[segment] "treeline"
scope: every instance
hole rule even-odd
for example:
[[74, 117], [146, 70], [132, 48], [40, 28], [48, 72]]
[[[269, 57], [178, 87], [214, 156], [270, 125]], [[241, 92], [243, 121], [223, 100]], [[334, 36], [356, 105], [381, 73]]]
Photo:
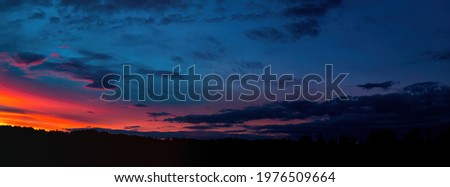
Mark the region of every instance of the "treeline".
[[316, 137], [305, 136], [297, 140], [249, 140], [233, 139], [207, 140], [181, 139], [161, 139], [124, 135], [115, 135], [104, 132], [89, 130], [70, 132], [46, 131], [20, 127], [0, 126], [0, 166], [450, 166], [450, 154], [448, 150], [450, 146], [450, 129], [434, 137], [428, 137], [415, 129], [402, 138], [397, 137], [396, 133], [391, 130], [374, 130], [365, 142], [355, 138], [342, 136], [337, 139], [326, 139], [320, 135]]

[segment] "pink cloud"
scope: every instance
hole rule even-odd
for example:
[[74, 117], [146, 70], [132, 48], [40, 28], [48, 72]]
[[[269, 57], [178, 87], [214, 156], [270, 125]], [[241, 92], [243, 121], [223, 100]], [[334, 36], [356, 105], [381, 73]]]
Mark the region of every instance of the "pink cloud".
[[20, 67], [26, 67], [33, 66], [41, 64], [47, 60], [48, 59], [44, 56], [39, 54], [27, 52], [20, 53], [14, 52], [15, 53], [5, 52], [1, 52], [0, 55], [0, 62], [7, 63], [8, 63], [13, 66]]

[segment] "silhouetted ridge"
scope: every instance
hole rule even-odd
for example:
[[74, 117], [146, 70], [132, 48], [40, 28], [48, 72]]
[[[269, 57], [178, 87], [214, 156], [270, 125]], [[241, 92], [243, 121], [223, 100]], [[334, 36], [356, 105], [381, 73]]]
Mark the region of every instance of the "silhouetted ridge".
[[355, 138], [343, 136], [337, 139], [328, 139], [320, 134], [316, 137], [304, 136], [297, 140], [246, 140], [236, 139], [206, 140], [180, 139], [161, 139], [124, 135], [117, 135], [91, 130], [76, 131], [69, 133], [65, 132], [36, 130], [29, 128], [5, 126], [0, 126], [0, 144], [2, 151], [0, 155], [0, 166], [448, 166], [449, 154], [447, 150], [450, 144], [450, 130], [445, 131], [435, 137], [431, 137], [415, 129], [402, 138], [397, 137], [393, 130], [374, 130], [366, 141], [361, 141]]

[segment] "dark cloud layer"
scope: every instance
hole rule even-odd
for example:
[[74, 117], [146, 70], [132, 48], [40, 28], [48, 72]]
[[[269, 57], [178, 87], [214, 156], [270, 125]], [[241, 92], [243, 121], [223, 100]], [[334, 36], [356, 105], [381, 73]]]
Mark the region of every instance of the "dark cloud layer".
[[209, 51], [199, 52], [201, 51], [195, 51], [194, 53], [193, 51], [193, 56], [197, 59], [209, 61], [216, 60], [219, 56], [220, 54]]
[[296, 2], [304, 2], [302, 4], [285, 9], [282, 14], [285, 16], [290, 17], [305, 17], [303, 16], [311, 17], [315, 17], [324, 16], [329, 10], [339, 6], [342, 2], [342, 0], [328, 0], [324, 1], [293, 1]]
[[257, 29], [253, 29], [245, 32], [245, 34], [249, 39], [259, 41], [270, 42], [283, 43], [290, 42], [294, 42], [306, 36], [314, 37], [319, 35], [320, 31], [320, 26], [317, 20], [313, 19], [308, 19], [306, 20], [293, 22], [289, 24], [285, 24], [282, 29], [278, 29], [273, 27], [266, 27]]
[[103, 1], [97, 0], [86, 1], [70, 0], [60, 0], [59, 6], [63, 8], [74, 8], [75, 10], [88, 11], [114, 12], [127, 11], [133, 10], [150, 11], [159, 11], [157, 12], [172, 10], [170, 9], [179, 10], [185, 10], [191, 8], [200, 8], [204, 5], [201, 3], [193, 3], [192, 1], [184, 0], [169, 0], [165, 1], [157, 0], [129, 0], [125, 1], [119, 0], [107, 0]]
[[[66, 61], [58, 63], [59, 62], [46, 62], [37, 66], [30, 67], [29, 70], [34, 71], [48, 71], [56, 74], [57, 77], [59, 74], [75, 80], [82, 80], [90, 82], [85, 86], [88, 88], [100, 89], [104, 89], [101, 83], [103, 76], [109, 73], [113, 72], [103, 67], [98, 66], [90, 65], [78, 59], [70, 59]], [[108, 87], [108, 89], [115, 88], [113, 87]]]
[[[328, 0], [324, 1], [280, 1], [280, 3], [287, 3], [288, 8], [284, 9], [281, 13], [281, 16], [292, 18], [292, 22], [288, 24], [284, 24], [281, 28], [275, 27], [264, 27], [251, 29], [245, 32], [245, 34], [249, 39], [257, 41], [283, 43], [294, 42], [306, 36], [318, 36], [320, 32], [320, 25], [318, 19], [326, 15], [328, 11], [341, 5], [342, 1], [340, 0]], [[235, 17], [240, 19], [244, 18], [255, 19], [270, 14], [266, 12], [267, 13], [259, 15], [257, 14], [250, 14], [246, 16], [242, 15]]]
[[42, 59], [43, 61], [46, 57], [43, 55], [30, 52], [21, 52], [14, 56], [13, 57], [15, 61], [16, 65], [34, 65], [42, 63]]
[[[303, 124], [282, 125], [250, 126], [243, 125], [245, 128], [263, 133], [285, 133], [290, 134], [313, 130], [318, 131], [325, 129], [333, 129], [338, 128], [342, 130], [380, 128], [394, 128], [403, 126], [410, 127], [445, 124], [450, 124], [450, 88], [434, 82], [425, 82], [415, 84], [405, 87], [402, 92], [383, 95], [353, 97], [348, 101], [333, 100], [320, 103], [316, 103], [307, 101], [285, 102], [278, 102], [236, 110], [224, 110], [219, 113], [208, 115], [194, 115], [180, 116], [166, 119], [166, 121], [173, 122], [179, 122], [197, 124], [204, 123], [211, 124], [210, 128], [202, 127], [206, 129], [214, 128], [218, 124], [233, 124], [233, 126], [242, 126], [245, 122], [253, 120], [271, 119], [282, 120], [305, 119], [315, 118], [319, 120]], [[193, 128], [203, 128], [201, 127], [193, 126]]]
[[[261, 3], [251, 2], [243, 3], [243, 5], [248, 11], [233, 12], [229, 14], [224, 14], [217, 11], [205, 18], [198, 18], [204, 14], [203, 8], [208, 7], [223, 6], [229, 2], [206, 1], [176, 0], [163, 1], [159, 0], [131, 0], [127, 1], [117, 0], [93, 0], [89, 1], [67, 0], [52, 1], [48, 0], [33, 1], [25, 0], [18, 1], [9, 1], [2, 3], [3, 7], [16, 8], [29, 4], [43, 6], [54, 6], [60, 14], [59, 17], [51, 16], [48, 21], [54, 24], [64, 23], [71, 26], [72, 29], [81, 30], [88, 30], [110, 25], [110, 27], [119, 28], [124, 28], [132, 24], [141, 25], [146, 25], [155, 23], [160, 26], [165, 26], [173, 24], [188, 23], [194, 22], [198, 19], [205, 20], [205, 23], [215, 23], [227, 21], [232, 22], [248, 21], [253, 22], [257, 22], [268, 18], [275, 17], [286, 20], [276, 24], [264, 26], [255, 26], [242, 33], [250, 39], [256, 41], [283, 43], [294, 42], [306, 36], [317, 36], [320, 32], [320, 28], [319, 19], [325, 16], [327, 12], [338, 7], [342, 4], [341, 0], [307, 1], [279, 1], [269, 2], [284, 5], [275, 10], [269, 10], [266, 6]], [[124, 13], [125, 12], [144, 12], [147, 17], [131, 17], [119, 18], [103, 17], [104, 14]], [[31, 19], [38, 19], [45, 18], [48, 13], [41, 11], [33, 12], [29, 17]], [[107, 54], [88, 54], [89, 55], [100, 60], [108, 60], [112, 58]], [[81, 11], [87, 14], [79, 15]]]
[[37, 12], [36, 12], [30, 15], [29, 18], [30, 19], [40, 19], [45, 18], [46, 14], [45, 12], [41, 11]]
[[10, 10], [13, 9], [13, 10], [27, 4], [31, 5], [44, 6], [44, 7], [53, 5], [52, 4], [52, 0], [1, 0], [0, 3], [0, 11]]
[[191, 16], [184, 16], [180, 14], [171, 14], [161, 18], [162, 19], [158, 22], [162, 25], [168, 25], [172, 23], [187, 23], [194, 22], [195, 20], [195, 18]]
[[95, 60], [108, 60], [112, 59], [112, 56], [108, 54], [100, 53], [87, 50], [80, 50], [77, 52], [85, 56], [90, 59]]
[[216, 23], [225, 21], [226, 17], [222, 16], [223, 17], [219, 17], [209, 18], [205, 19], [205, 22], [210, 23]]
[[27, 111], [22, 109], [12, 107], [4, 106], [0, 105], [0, 112], [15, 113], [24, 114], [22, 113], [27, 113]]
[[147, 114], [151, 117], [156, 117], [167, 116], [171, 116], [172, 114], [165, 112], [148, 112]]
[[131, 126], [125, 126], [124, 129], [127, 130], [138, 130], [142, 127], [137, 125], [133, 125]]
[[254, 20], [258, 20], [263, 19], [270, 15], [272, 13], [268, 11], [264, 11], [266, 12], [256, 13], [248, 13], [246, 14], [238, 13], [231, 16], [231, 21], [245, 21], [250, 20], [250, 21]]
[[309, 19], [305, 21], [295, 22], [285, 26], [287, 31], [290, 33], [293, 39], [299, 39], [303, 37], [304, 36], [316, 36], [318, 35], [320, 31], [319, 28], [319, 23], [317, 22], [318, 21], [313, 19]]
[[389, 89], [394, 85], [397, 83], [394, 81], [384, 81], [386, 82], [378, 83], [368, 83], [357, 85], [357, 87], [359, 87], [363, 89], [370, 90], [375, 88], [379, 88], [384, 90], [388, 90]]
[[141, 108], [145, 108], [148, 106], [144, 104], [136, 104], [132, 106], [135, 106], [133, 107]]
[[[2, 60], [13, 66], [20, 67], [24, 67], [22, 74], [28, 74], [32, 76], [36, 75], [39, 76], [46, 75], [44, 76], [62, 77], [77, 81], [84, 81], [89, 83], [84, 87], [88, 88], [99, 89], [104, 89], [101, 82], [104, 75], [114, 72], [102, 66], [88, 64], [87, 62], [91, 60], [107, 60], [113, 58], [106, 54], [84, 50], [80, 50], [79, 53], [85, 56], [84, 58], [63, 58], [58, 57], [55, 62], [50, 61], [46, 56], [39, 54], [30, 52], [10, 53], [3, 53]], [[109, 89], [115, 88], [115, 86], [106, 86]]]
[[440, 61], [450, 61], [450, 51], [446, 51], [446, 52], [437, 53], [432, 55], [431, 60]]
[[186, 129], [199, 130], [205, 130], [221, 128], [227, 128], [235, 126], [232, 124], [211, 124], [209, 125], [196, 125], [183, 127]]
[[282, 31], [276, 28], [272, 27], [263, 27], [265, 28], [253, 29], [245, 32], [245, 34], [249, 39], [253, 40], [269, 42], [286, 42], [291, 41], [289, 36]]

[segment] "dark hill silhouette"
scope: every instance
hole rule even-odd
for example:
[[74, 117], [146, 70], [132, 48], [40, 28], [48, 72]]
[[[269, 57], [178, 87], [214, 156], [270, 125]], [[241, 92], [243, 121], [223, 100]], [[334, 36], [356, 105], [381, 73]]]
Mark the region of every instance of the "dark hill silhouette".
[[450, 129], [433, 138], [423, 137], [418, 130], [414, 130], [409, 133], [401, 141], [392, 130], [374, 130], [366, 141], [362, 142], [355, 138], [342, 136], [337, 140], [333, 139], [327, 140], [321, 135], [313, 138], [305, 136], [297, 140], [248, 140], [232, 139], [210, 140], [176, 139], [168, 139], [164, 140], [144, 137], [124, 135], [115, 135], [91, 130], [77, 131], [69, 133], [65, 132], [36, 130], [31, 128], [4, 126], [0, 126], [0, 144], [1, 148], [0, 161], [0, 166], [449, 166], [448, 159], [450, 155], [447, 149], [450, 144]]

